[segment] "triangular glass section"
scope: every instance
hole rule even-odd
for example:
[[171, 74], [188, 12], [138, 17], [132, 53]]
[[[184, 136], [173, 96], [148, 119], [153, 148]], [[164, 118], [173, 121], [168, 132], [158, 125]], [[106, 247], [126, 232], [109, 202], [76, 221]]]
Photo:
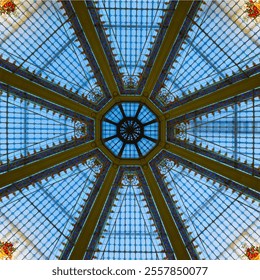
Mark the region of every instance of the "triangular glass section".
[[232, 0], [226, 1], [215, 0], [217, 1], [206, 1], [201, 5], [201, 9], [197, 12], [196, 22], [189, 31], [174, 61], [165, 81], [163, 86], [157, 95], [157, 99], [164, 106], [174, 103], [190, 94], [197, 92], [200, 88], [205, 87], [244, 71], [254, 66], [260, 54], [259, 41], [260, 25], [252, 21], [246, 22], [243, 18], [243, 11], [244, 2]]
[[0, 55], [4, 59], [14, 63], [17, 67], [28, 70], [34, 74], [63, 87], [95, 104], [99, 102], [104, 96], [89, 65], [85, 54], [82, 50], [68, 18], [62, 9], [62, 5], [59, 1], [29, 0], [22, 0], [18, 7], [18, 17], [0, 18], [0, 24], [4, 26], [3, 32], [1, 33], [0, 48]]
[[46, 107], [40, 104], [35, 103], [29, 100], [18, 97], [10, 92], [0, 90], [0, 164], [6, 164], [21, 158], [24, 158], [62, 144], [69, 142], [78, 138], [85, 137], [88, 133], [88, 126], [85, 122], [78, 120], [75, 117], [69, 116]]
[[159, 24], [161, 23], [167, 7], [167, 2], [158, 0], [148, 1], [144, 0], [138, 1], [114, 1], [106, 0], [104, 1], [96, 1], [96, 7], [102, 17], [101, 20], [105, 31], [111, 46], [112, 50], [121, 73], [124, 86], [128, 89], [133, 89], [137, 87], [145, 64], [150, 53], [151, 44], [155, 41], [159, 28]]
[[95, 233], [92, 242], [96, 243], [92, 257], [95, 259], [116, 259], [127, 260], [140, 259], [152, 260], [165, 259], [170, 255], [172, 259], [173, 254], [167, 241], [163, 242], [162, 234], [165, 236], [164, 230], [161, 224], [157, 222], [157, 217], [153, 211], [157, 211], [154, 206], [153, 202], [148, 201], [144, 183], [140, 169], [132, 168], [127, 168], [123, 172], [119, 173], [115, 184], [112, 189], [100, 220], [98, 230], [101, 226], [102, 230], [98, 234], [98, 239], [95, 239], [97, 233]]
[[260, 135], [260, 131], [257, 125], [260, 121], [260, 104], [259, 93], [250, 99], [233, 103], [218, 109], [206, 111], [204, 109], [202, 114], [198, 114], [193, 118], [175, 124], [174, 129], [175, 138], [185, 142], [231, 159], [237, 162], [243, 163], [257, 169], [260, 167], [260, 146], [259, 141]]
[[178, 215], [181, 219], [188, 233], [190, 241], [193, 245], [201, 259], [242, 259], [245, 255], [244, 244], [251, 245], [256, 245], [260, 238], [259, 228], [260, 224], [259, 215], [259, 201], [245, 196], [210, 178], [205, 177], [197, 171], [189, 168], [175, 160], [166, 156], [157, 164], [158, 172], [162, 180], [163, 184], [162, 190], [165, 197], [170, 198], [170, 202], [169, 207], [177, 210]]
[[68, 168], [64, 168], [56, 173], [46, 178], [16, 192], [0, 199], [0, 207], [1, 211], [0, 224], [0, 240], [5, 241], [12, 242], [17, 249], [14, 253], [14, 259], [42, 259], [46, 260], [59, 258], [65, 246], [70, 242], [74, 244], [75, 240], [71, 240], [71, 233], [81, 216], [84, 210], [84, 206], [88, 203], [102, 167], [95, 157], [86, 160], [82, 163], [78, 163], [74, 166]]

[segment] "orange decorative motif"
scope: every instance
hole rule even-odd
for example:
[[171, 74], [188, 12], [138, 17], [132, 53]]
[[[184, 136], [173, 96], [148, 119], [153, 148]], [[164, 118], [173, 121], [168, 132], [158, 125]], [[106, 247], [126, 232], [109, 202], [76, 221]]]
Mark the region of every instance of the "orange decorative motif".
[[260, 1], [258, 0], [250, 0], [246, 2], [245, 3], [245, 9], [246, 15], [245, 19], [252, 19], [259, 23], [260, 19]]
[[0, 241], [0, 260], [11, 260], [13, 256], [13, 254], [16, 249], [11, 242], [4, 242]]
[[0, 0], [0, 14], [5, 14], [10, 15], [10, 14], [15, 12], [17, 8], [17, 6], [14, 2], [13, 0]]
[[245, 252], [246, 257], [250, 260], [260, 260], [260, 246], [252, 246], [246, 249], [246, 254]]

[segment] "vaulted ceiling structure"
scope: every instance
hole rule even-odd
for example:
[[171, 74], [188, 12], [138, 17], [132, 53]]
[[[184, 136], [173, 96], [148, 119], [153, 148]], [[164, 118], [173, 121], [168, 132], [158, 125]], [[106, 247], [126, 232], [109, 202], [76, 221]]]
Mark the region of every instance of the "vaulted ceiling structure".
[[0, 240], [14, 242], [17, 249], [14, 254], [15, 259], [239, 259], [244, 254], [242, 244], [254, 245], [260, 243], [260, 39], [260, 25], [252, 21], [245, 22], [243, 18], [243, 1], [228, 0], [198, 1], [134, 0], [66, 1], [20, 0], [17, 15], [0, 17], [0, 220]]

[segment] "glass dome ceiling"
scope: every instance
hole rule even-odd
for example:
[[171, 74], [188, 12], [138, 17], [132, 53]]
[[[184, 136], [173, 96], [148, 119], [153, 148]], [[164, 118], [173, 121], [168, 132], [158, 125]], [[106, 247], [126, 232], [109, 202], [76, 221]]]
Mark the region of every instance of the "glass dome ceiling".
[[[17, 16], [0, 16], [0, 23], [0, 224], [0, 241], [10, 241], [17, 247], [14, 259], [240, 259], [244, 252], [242, 244], [255, 245], [260, 244], [260, 88], [259, 41], [260, 25], [252, 21], [243, 21], [243, 1], [166, 1], [155, 0], [121, 1], [63, 1], [19, 0]], [[128, 142], [123, 149], [114, 143], [116, 138], [106, 141], [115, 134], [122, 141]], [[148, 115], [140, 120], [141, 110]], [[135, 149], [127, 149], [130, 143]], [[147, 144], [149, 137], [154, 140]]]
[[159, 133], [159, 127], [157, 117], [150, 111], [148, 107], [140, 103], [134, 102], [124, 102], [115, 106], [109, 111], [105, 115], [102, 121], [101, 130], [102, 128], [102, 140], [105, 146], [116, 156], [124, 158], [139, 158], [145, 156], [149, 151], [153, 149], [158, 141]]

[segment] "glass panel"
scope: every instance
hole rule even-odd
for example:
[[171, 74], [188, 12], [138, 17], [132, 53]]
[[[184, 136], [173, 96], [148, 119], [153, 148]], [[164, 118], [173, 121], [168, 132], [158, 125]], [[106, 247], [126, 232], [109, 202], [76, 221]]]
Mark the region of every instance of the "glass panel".
[[135, 172], [125, 171], [113, 193], [111, 193], [112, 203], [109, 213], [105, 213], [107, 217], [101, 233], [100, 234], [100, 239], [96, 248], [95, 247], [94, 259], [112, 259], [131, 260], [135, 259], [144, 260], [156, 260], [166, 258], [165, 251], [161, 243], [162, 242], [158, 234], [153, 217], [147, 204], [144, 194], [144, 190], [141, 182], [140, 175]]
[[76, 166], [69, 169], [65, 169], [54, 175], [34, 184], [30, 185], [22, 190], [1, 199], [0, 204], [1, 214], [0, 221], [0, 241], [5, 240], [15, 242], [17, 249], [14, 254], [15, 259], [58, 259], [62, 250], [68, 241], [70, 234], [82, 212], [83, 207], [88, 199], [93, 187], [101, 170], [101, 166], [96, 165], [96, 158], [90, 158], [85, 163], [81, 163]]
[[155, 40], [158, 30], [160, 24], [167, 7], [167, 3], [164, 1], [156, 0], [124, 1], [114, 1], [106, 0], [104, 1], [97, 1], [95, 6], [99, 9], [98, 11], [102, 16], [103, 27], [111, 42], [111, 46], [116, 57], [118, 65], [123, 76], [123, 81], [126, 88], [136, 88], [145, 63], [150, 52], [149, 48]]
[[54, 83], [71, 90], [73, 93], [78, 94], [92, 103], [98, 103], [104, 96], [99, 86], [97, 86], [97, 81], [91, 68], [86, 61], [86, 55], [82, 52], [81, 47], [66, 15], [62, 9], [62, 4], [58, 1], [26, 0], [22, 0], [18, 7], [18, 17], [10, 17], [4, 18], [0, 17], [0, 24], [4, 24], [3, 35], [1, 32], [0, 47], [0, 54], [4, 59], [8, 59], [19, 67], [25, 69]]
[[189, 233], [191, 241], [197, 250], [202, 259], [241, 259], [245, 253], [243, 247], [244, 243], [251, 244], [257, 244], [260, 237], [259, 228], [260, 224], [259, 215], [259, 201], [252, 200], [217, 182], [205, 177], [197, 172], [185, 167], [184, 165], [177, 163], [170, 159], [166, 158], [159, 163], [158, 167], [164, 183], [167, 188], [165, 195], [169, 196], [174, 204], [185, 226]]
[[209, 111], [192, 119], [175, 125], [175, 138], [192, 143], [195, 145], [211, 151], [211, 150], [224, 156], [249, 165], [258, 168], [260, 164], [260, 99], [257, 97], [224, 107], [214, 111]]
[[163, 87], [156, 98], [165, 106], [178, 100], [190, 94], [198, 91], [201, 87], [205, 87], [227, 77], [243, 71], [252, 66], [256, 63], [256, 59], [260, 54], [259, 42], [260, 25], [252, 21], [246, 23], [243, 19], [243, 11], [244, 1], [237, 1], [233, 0], [223, 1], [218, 0], [214, 1], [204, 1], [194, 23], [177, 55], [176, 59], [173, 63]]
[[16, 96], [9, 92], [1, 91], [0, 94], [0, 162], [3, 164], [39, 152], [64, 143], [80, 137], [85, 136], [88, 132], [87, 124], [77, 120], [76, 118], [73, 118], [30, 101]]
[[134, 102], [123, 102], [123, 103], [115, 105], [112, 109], [105, 114], [102, 123], [102, 140], [106, 147], [110, 149], [115, 156], [126, 158], [133, 158], [133, 159], [145, 156], [151, 149], [153, 149], [158, 141], [159, 135], [159, 124], [155, 114], [151, 112], [149, 108], [140, 103]]

